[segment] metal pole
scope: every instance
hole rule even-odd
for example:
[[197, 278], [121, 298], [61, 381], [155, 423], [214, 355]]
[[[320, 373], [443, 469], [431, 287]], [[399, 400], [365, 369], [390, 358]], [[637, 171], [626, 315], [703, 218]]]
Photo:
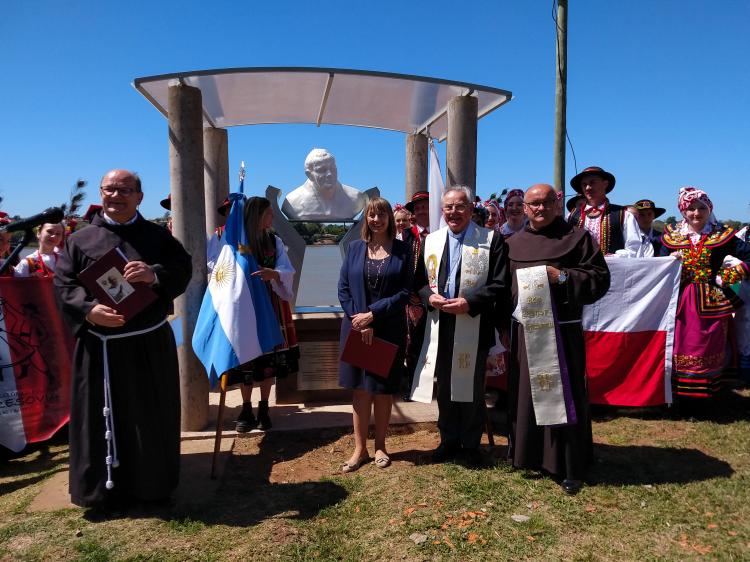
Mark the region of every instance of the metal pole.
[[556, 32], [556, 54], [555, 65], [556, 85], [555, 108], [555, 131], [554, 154], [554, 185], [556, 190], [565, 194], [565, 170], [566, 148], [566, 110], [567, 78], [567, 10], [568, 0], [558, 0]]
[[206, 229], [203, 164], [204, 157], [203, 140], [202, 98], [200, 89], [181, 84], [168, 87], [168, 111], [171, 201], [173, 217], [173, 234], [192, 256], [193, 276], [184, 294], [175, 301], [175, 316], [182, 336], [177, 349], [180, 370], [181, 426], [183, 431], [199, 431], [205, 427], [208, 419], [208, 381], [204, 368], [193, 352], [191, 342], [193, 333], [206, 287]]
[[415, 133], [406, 135], [406, 170], [405, 193], [405, 201], [408, 202], [417, 191], [427, 191], [428, 187], [428, 140], [426, 135]]
[[477, 138], [478, 106], [478, 98], [473, 95], [453, 97], [448, 104], [448, 125], [446, 153], [446, 175], [447, 187], [462, 185], [469, 187], [475, 196], [476, 190]]

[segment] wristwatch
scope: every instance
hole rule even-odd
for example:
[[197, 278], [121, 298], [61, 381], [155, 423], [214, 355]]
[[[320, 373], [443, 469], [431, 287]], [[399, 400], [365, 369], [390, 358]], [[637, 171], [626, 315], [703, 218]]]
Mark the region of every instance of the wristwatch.
[[560, 271], [558, 275], [558, 281], [557, 279], [558, 284], [563, 284], [567, 282], [568, 276], [567, 272], [564, 270], [560, 270]]

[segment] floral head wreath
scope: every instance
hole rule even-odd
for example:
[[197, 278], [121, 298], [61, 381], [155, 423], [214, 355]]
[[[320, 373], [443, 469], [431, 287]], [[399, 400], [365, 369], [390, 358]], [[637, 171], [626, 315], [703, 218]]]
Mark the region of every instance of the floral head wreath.
[[512, 189], [506, 194], [504, 202], [504, 206], [507, 210], [508, 203], [510, 199], [517, 196], [522, 198], [523, 200], [524, 194], [523, 190], [518, 189]]
[[689, 186], [680, 188], [678, 199], [678, 207], [681, 213], [684, 213], [694, 201], [698, 201], [704, 204], [709, 210], [709, 212], [713, 212], [713, 204], [706, 192], [695, 187]]
[[407, 208], [403, 205], [400, 203], [396, 203], [393, 209], [394, 214], [400, 211], [402, 211], [411, 214]]

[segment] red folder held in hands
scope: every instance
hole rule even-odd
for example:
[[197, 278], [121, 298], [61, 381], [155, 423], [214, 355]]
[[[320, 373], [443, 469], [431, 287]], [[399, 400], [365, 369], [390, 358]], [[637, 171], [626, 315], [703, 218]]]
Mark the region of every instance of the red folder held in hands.
[[135, 282], [131, 283], [125, 280], [123, 272], [128, 260], [119, 248], [113, 248], [96, 261], [78, 274], [78, 278], [97, 299], [99, 303], [113, 308], [128, 321], [158, 298], [157, 294], [144, 282]]
[[352, 329], [347, 338], [340, 360], [385, 378], [389, 377], [390, 371], [398, 351], [398, 345], [384, 340], [380, 338], [373, 337], [371, 345], [366, 345], [362, 340], [361, 332]]

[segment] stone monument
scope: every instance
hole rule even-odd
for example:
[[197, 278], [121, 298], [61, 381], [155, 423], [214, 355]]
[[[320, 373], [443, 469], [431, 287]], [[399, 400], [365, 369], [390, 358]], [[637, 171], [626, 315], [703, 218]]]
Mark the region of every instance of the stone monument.
[[307, 179], [305, 183], [290, 192], [286, 197], [282, 206], [282, 211], [289, 220], [314, 221], [338, 221], [351, 220], [362, 211], [367, 202], [368, 198], [366, 194], [353, 187], [342, 184], [338, 180], [336, 162], [334, 157], [327, 150], [315, 148], [306, 157], [304, 166]]

